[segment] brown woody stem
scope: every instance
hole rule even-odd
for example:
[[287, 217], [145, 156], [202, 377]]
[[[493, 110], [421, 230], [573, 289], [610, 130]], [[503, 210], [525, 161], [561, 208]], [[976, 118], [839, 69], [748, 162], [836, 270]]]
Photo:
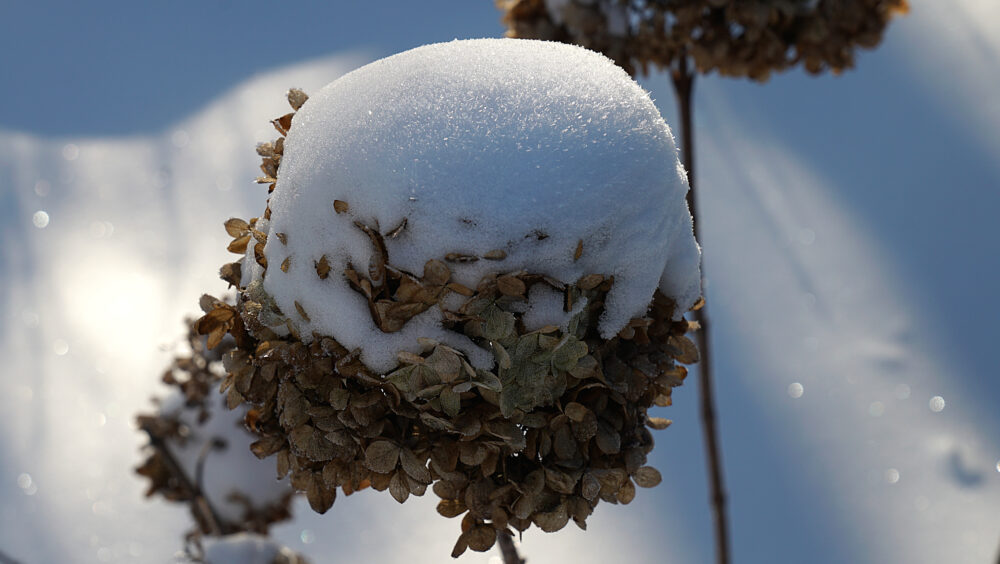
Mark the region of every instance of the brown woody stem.
[[223, 530], [218, 514], [209, 502], [200, 487], [189, 478], [182, 467], [173, 456], [163, 439], [150, 429], [144, 428], [150, 440], [150, 446], [160, 454], [165, 464], [170, 467], [171, 472], [180, 483], [183, 488], [191, 493], [190, 507], [197, 523], [206, 528], [205, 533], [217, 536], [221, 536], [227, 532]]
[[[716, 563], [729, 564], [729, 552], [728, 523], [726, 504], [726, 496], [722, 473], [721, 447], [719, 443], [715, 411], [707, 307], [694, 311], [694, 319], [701, 325], [696, 335], [701, 358], [698, 371], [701, 396], [700, 410], [704, 433], [705, 447], [709, 473], [710, 501], [713, 512], [716, 547]], [[695, 237], [701, 242], [699, 229], [700, 225], [695, 188], [694, 159], [694, 134], [692, 112], [694, 73], [689, 69], [687, 57], [682, 55], [676, 68], [671, 74], [680, 112], [683, 163], [687, 172], [690, 189], [686, 195], [692, 217]], [[702, 263], [702, 275], [704, 280], [704, 262]]]
[[513, 542], [512, 535], [505, 531], [498, 531], [497, 538], [499, 548], [504, 564], [525, 564], [526, 561], [520, 557]]

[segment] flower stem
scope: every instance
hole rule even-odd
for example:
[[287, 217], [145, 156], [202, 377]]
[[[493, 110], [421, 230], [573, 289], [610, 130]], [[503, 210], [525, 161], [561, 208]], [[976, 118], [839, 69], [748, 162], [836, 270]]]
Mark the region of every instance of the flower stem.
[[504, 564], [525, 564], [526, 561], [520, 557], [514, 544], [512, 538], [512, 536], [505, 531], [499, 531], [497, 540]]
[[[729, 564], [729, 552], [728, 523], [725, 491], [722, 472], [721, 447], [719, 443], [714, 403], [713, 379], [707, 308], [703, 307], [694, 312], [694, 319], [701, 325], [696, 335], [700, 356], [698, 372], [701, 397], [700, 407], [709, 475], [710, 499], [714, 521], [717, 564]], [[692, 113], [692, 97], [694, 74], [689, 67], [687, 57], [682, 54], [677, 66], [671, 73], [680, 113], [683, 163], [687, 172], [690, 189], [686, 195], [692, 217], [695, 237], [701, 244], [700, 227], [695, 189], [694, 158], [694, 135]], [[704, 260], [702, 266], [702, 276], [704, 281]]]

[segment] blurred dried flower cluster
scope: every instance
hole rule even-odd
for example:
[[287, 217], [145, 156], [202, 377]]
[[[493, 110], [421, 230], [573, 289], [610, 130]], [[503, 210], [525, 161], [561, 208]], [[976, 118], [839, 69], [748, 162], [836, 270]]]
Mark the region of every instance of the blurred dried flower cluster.
[[[135, 471], [149, 480], [148, 496], [159, 494], [169, 501], [188, 504], [197, 526], [188, 536], [187, 555], [198, 562], [203, 536], [219, 537], [241, 533], [266, 534], [272, 524], [289, 518], [292, 493], [289, 489], [264, 503], [255, 493], [234, 488], [220, 494], [241, 510], [223, 512], [213, 505], [210, 493], [205, 491], [203, 476], [206, 459], [216, 451], [234, 447], [228, 444], [232, 437], [246, 434], [239, 421], [224, 409], [217, 390], [224, 374], [221, 367], [221, 357], [234, 347], [234, 340], [226, 339], [211, 349], [190, 323], [187, 338], [188, 351], [177, 356], [163, 374], [162, 381], [175, 390], [168, 398], [153, 400], [158, 408], [156, 413], [137, 415], [137, 424], [148, 436], [147, 457]], [[233, 426], [232, 431], [219, 433], [208, 428], [212, 418], [221, 418], [224, 428], [227, 421]], [[275, 564], [286, 562], [306, 562], [293, 553], [283, 554], [284, 560], [276, 560]]]
[[638, 70], [648, 74], [649, 66], [669, 68], [682, 58], [690, 57], [700, 73], [716, 71], [725, 76], [747, 77], [760, 81], [766, 81], [770, 74], [802, 63], [808, 72], [818, 74], [828, 69], [837, 72], [853, 66], [855, 48], [875, 48], [892, 16], [908, 11], [908, 0], [496, 0], [510, 37], [552, 40], [577, 44], [605, 54], [634, 76]]
[[[373, 245], [374, 257], [367, 271], [333, 272], [322, 258], [314, 264], [319, 279], [342, 275], [369, 305], [373, 323], [386, 332], [396, 331], [415, 315], [431, 307], [441, 307], [445, 326], [493, 352], [497, 367], [492, 371], [474, 368], [462, 352], [425, 338], [420, 353], [399, 352], [397, 368], [382, 375], [363, 365], [358, 354], [325, 335], [300, 336], [288, 316], [309, 317], [297, 302], [295, 312], [281, 312], [258, 281], [241, 288], [240, 262], [224, 265], [221, 277], [240, 289], [237, 305], [203, 298], [204, 316], [194, 326], [211, 347], [233, 345], [222, 356], [226, 372], [222, 385], [230, 407], [251, 404], [245, 424], [261, 437], [251, 448], [258, 457], [275, 456], [278, 477], [290, 475], [292, 486], [306, 494], [313, 509], [324, 513], [334, 502], [338, 487], [345, 495], [366, 487], [388, 491], [399, 503], [430, 488], [441, 499], [437, 511], [447, 517], [464, 516], [453, 557], [467, 550], [486, 551], [511, 527], [521, 532], [534, 524], [545, 531], [558, 531], [572, 519], [581, 529], [598, 502], [630, 503], [639, 487], [653, 487], [662, 480], [659, 472], [645, 463], [654, 443], [649, 428], [664, 429], [670, 421], [646, 414], [651, 405], [670, 406], [672, 388], [682, 383], [688, 371], [677, 363], [697, 362], [698, 351], [685, 334], [697, 326], [685, 320], [674, 321], [675, 303], [658, 292], [646, 317], [634, 319], [612, 340], [601, 339], [596, 326], [614, 279], [595, 273], [567, 282], [523, 271], [487, 276], [473, 289], [452, 281], [448, 264], [482, 258], [495, 261], [502, 272], [503, 252], [481, 257], [450, 255], [426, 262], [421, 276], [392, 266], [383, 241], [407, 226], [401, 224], [386, 232], [358, 223]], [[565, 312], [585, 302], [565, 330], [551, 325], [529, 332], [521, 319], [529, 290], [540, 283], [563, 294]], [[268, 236], [256, 228], [257, 219], [226, 222], [233, 240], [228, 249], [260, 264], [268, 276], [281, 276], [287, 265], [269, 269], [262, 247]], [[265, 176], [258, 181], [275, 185], [284, 145], [281, 139], [259, 147]], [[273, 122], [283, 137], [291, 126], [290, 113]], [[292, 89], [288, 97], [294, 111], [304, 102], [304, 94]], [[460, 307], [445, 307], [446, 295], [458, 295]], [[338, 201], [330, 213], [344, 213], [350, 204]], [[586, 250], [580, 245], [566, 251], [578, 258]]]

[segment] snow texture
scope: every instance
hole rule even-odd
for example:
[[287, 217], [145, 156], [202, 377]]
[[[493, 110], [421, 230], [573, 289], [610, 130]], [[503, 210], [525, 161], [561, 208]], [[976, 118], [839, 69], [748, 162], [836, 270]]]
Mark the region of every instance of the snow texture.
[[[340, 275], [319, 280], [313, 265], [325, 254], [334, 273], [351, 265], [364, 272], [374, 251], [370, 240], [355, 224], [356, 220], [387, 233], [406, 220], [406, 227], [397, 239], [386, 238], [390, 264], [420, 276], [426, 261], [454, 253], [480, 256], [497, 248], [507, 252], [506, 260], [453, 264], [454, 280], [473, 288], [484, 275], [525, 270], [572, 282], [585, 274], [599, 273], [616, 277], [599, 324], [603, 337], [611, 338], [632, 318], [644, 315], [657, 287], [676, 300], [682, 313], [700, 297], [699, 252], [685, 198], [688, 187], [670, 130], [646, 92], [608, 58], [578, 47], [548, 42], [507, 39], [481, 39], [429, 45], [386, 58], [349, 73], [313, 95], [294, 118], [271, 203], [270, 233], [286, 233], [287, 245], [270, 236], [265, 251], [269, 264], [277, 265], [292, 257], [287, 273], [274, 269], [264, 278], [264, 287], [284, 312], [295, 312], [297, 300], [311, 320], [292, 314], [302, 336], [318, 333], [332, 336], [349, 348], [361, 348], [363, 362], [379, 372], [393, 368], [397, 350], [417, 351], [417, 336], [432, 337], [466, 352], [475, 365], [487, 367], [493, 358], [465, 338], [440, 328], [441, 310], [432, 308], [395, 333], [383, 333], [372, 323], [366, 301]], [[350, 205], [348, 213], [334, 214], [335, 199]], [[573, 257], [582, 240], [582, 256]]]
[[528, 296], [528, 305], [522, 319], [528, 331], [533, 331], [549, 325], [557, 326], [564, 330], [568, 328], [569, 323], [572, 318], [583, 310], [587, 303], [587, 298], [583, 298], [577, 301], [569, 312], [564, 311], [564, 295], [547, 286], [536, 283], [530, 290]]
[[289, 551], [273, 540], [262, 536], [244, 533], [239, 533], [220, 538], [207, 538], [203, 541], [205, 546], [204, 560], [206, 564], [272, 564], [282, 552]]

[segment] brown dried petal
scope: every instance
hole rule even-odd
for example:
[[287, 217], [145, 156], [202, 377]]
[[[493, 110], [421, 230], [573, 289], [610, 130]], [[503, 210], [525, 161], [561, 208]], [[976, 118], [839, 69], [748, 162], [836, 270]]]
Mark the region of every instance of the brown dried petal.
[[526, 290], [526, 286], [523, 281], [516, 277], [511, 275], [503, 275], [497, 278], [497, 286], [501, 293], [508, 296], [516, 297], [520, 297], [524, 295]]
[[478, 261], [479, 257], [474, 255], [470, 255], [458, 253], [449, 253], [444, 256], [446, 261], [451, 262], [463, 263], [468, 262], [473, 262]]
[[249, 231], [249, 224], [245, 221], [239, 218], [231, 218], [226, 221], [224, 225], [227, 232], [231, 237], [237, 238], [246, 235]]
[[298, 111], [308, 99], [308, 95], [300, 89], [296, 88], [290, 88], [287, 93], [287, 99], [293, 110]]
[[492, 527], [483, 525], [475, 527], [464, 533], [468, 547], [477, 552], [484, 552], [492, 548], [496, 541], [496, 530]]
[[592, 290], [601, 284], [604, 280], [604, 276], [600, 274], [591, 274], [583, 277], [578, 280], [577, 285], [581, 290]]
[[617, 494], [618, 501], [623, 504], [629, 504], [634, 499], [636, 491], [634, 485], [631, 480], [625, 480]]
[[413, 452], [408, 449], [402, 449], [400, 452], [400, 462], [403, 469], [409, 476], [418, 482], [424, 484], [430, 484], [432, 481], [432, 477], [424, 462], [421, 461]]
[[577, 422], [581, 422], [590, 410], [581, 404], [576, 402], [570, 402], [564, 407], [564, 412], [570, 420]]
[[474, 290], [456, 282], [453, 282], [446, 285], [448, 289], [463, 296], [470, 297], [474, 295]]
[[339, 214], [345, 213], [349, 210], [349, 206], [347, 202], [340, 200], [334, 200], [334, 208], [336, 213]]
[[323, 514], [333, 505], [336, 497], [336, 489], [326, 487], [321, 478], [314, 473], [306, 492], [307, 498], [312, 509], [318, 513]]
[[454, 391], [451, 387], [445, 387], [441, 392], [439, 397], [441, 404], [441, 408], [444, 413], [450, 417], [454, 418], [458, 415], [461, 408], [461, 398], [459, 393]]
[[386, 235], [392, 239], [396, 239], [405, 229], [408, 223], [408, 219], [404, 217], [402, 221]]
[[331, 269], [326, 255], [323, 255], [315, 264], [315, 268], [318, 275], [320, 279], [326, 279], [329, 275]]
[[232, 241], [227, 247], [227, 251], [238, 254], [244, 254], [249, 243], [251, 238], [250, 234], [246, 234], [240, 236]]
[[437, 506], [437, 512], [441, 515], [447, 518], [453, 518], [461, 515], [467, 511], [465, 504], [461, 501], [456, 499], [442, 499]]
[[672, 421], [666, 418], [654, 417], [647, 417], [646, 425], [653, 429], [657, 430], [661, 430], [665, 429], [671, 425]]
[[314, 461], [323, 461], [330, 460], [335, 454], [334, 445], [325, 438], [324, 433], [309, 425], [302, 425], [289, 433], [288, 439], [296, 453], [306, 457]]
[[699, 354], [697, 348], [692, 341], [684, 336], [671, 336], [668, 341], [668, 345], [675, 349], [677, 361], [686, 364], [691, 364], [699, 361]]
[[283, 449], [285, 445], [285, 438], [277, 436], [268, 436], [254, 442], [250, 447], [251, 452], [259, 459], [265, 458]]
[[621, 443], [621, 438], [618, 432], [606, 422], [602, 420], [598, 422], [598, 431], [596, 437], [596, 443], [599, 449], [606, 454], [614, 454], [620, 451]]
[[507, 256], [507, 252], [501, 249], [496, 249], [488, 252], [484, 254], [482, 258], [489, 260], [504, 260]]
[[562, 529], [568, 523], [569, 517], [565, 504], [560, 504], [554, 511], [543, 513], [541, 512], [533, 514], [532, 519], [535, 524], [545, 532], [555, 532]]
[[298, 301], [294, 301], [294, 305], [297, 312], [307, 323], [312, 321], [303, 307]]
[[223, 266], [220, 270], [220, 278], [228, 283], [232, 286], [239, 286], [242, 276], [242, 268], [240, 262], [235, 262], [233, 263], [229, 263]]
[[568, 474], [549, 468], [545, 468], [545, 482], [553, 491], [564, 494], [573, 494], [576, 484], [576, 480]]
[[650, 466], [645, 466], [638, 469], [635, 474], [634, 477], [636, 485], [645, 488], [649, 488], [654, 487], [662, 482], [662, 477], [659, 471]]
[[404, 503], [410, 494], [410, 489], [403, 472], [396, 472], [392, 477], [389, 483], [389, 491], [393, 498], [400, 503]]
[[291, 127], [292, 119], [295, 113], [293, 112], [284, 115], [272, 121], [272, 123], [277, 131], [283, 136], [287, 134], [288, 129]]
[[597, 496], [601, 488], [601, 483], [592, 473], [588, 472], [583, 475], [581, 482], [581, 493], [583, 497], [589, 501], [593, 501]]
[[372, 471], [386, 474], [395, 469], [400, 453], [400, 448], [394, 444], [384, 440], [382, 441], [376, 441], [370, 444], [365, 451], [365, 456], [364, 465]]

